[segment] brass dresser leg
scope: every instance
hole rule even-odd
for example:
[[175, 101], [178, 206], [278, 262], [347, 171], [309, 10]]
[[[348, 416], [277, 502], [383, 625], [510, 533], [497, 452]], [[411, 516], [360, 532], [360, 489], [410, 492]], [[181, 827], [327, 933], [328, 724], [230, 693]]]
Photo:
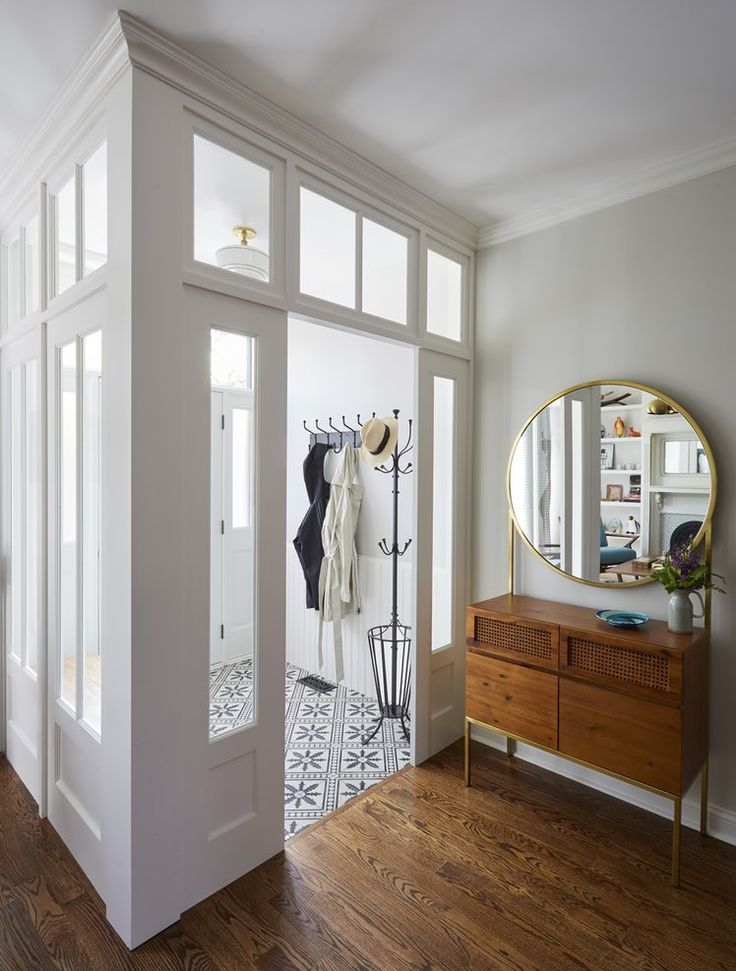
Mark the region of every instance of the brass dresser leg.
[[708, 761], [707, 758], [701, 770], [700, 814], [700, 833], [706, 836], [708, 828]]
[[674, 797], [673, 830], [672, 857], [672, 885], [679, 888], [680, 849], [681, 837], [681, 797]]
[[466, 717], [465, 722], [464, 749], [464, 780], [466, 786], [470, 786], [470, 746], [471, 724], [470, 722]]

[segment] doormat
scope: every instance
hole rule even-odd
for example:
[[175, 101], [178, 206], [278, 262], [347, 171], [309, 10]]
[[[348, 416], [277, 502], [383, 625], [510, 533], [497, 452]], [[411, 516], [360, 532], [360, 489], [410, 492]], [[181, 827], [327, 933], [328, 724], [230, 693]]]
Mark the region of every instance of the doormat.
[[311, 689], [322, 693], [336, 690], [336, 685], [325, 680], [318, 676], [312, 675], [308, 675], [298, 679], [298, 683], [302, 684]]

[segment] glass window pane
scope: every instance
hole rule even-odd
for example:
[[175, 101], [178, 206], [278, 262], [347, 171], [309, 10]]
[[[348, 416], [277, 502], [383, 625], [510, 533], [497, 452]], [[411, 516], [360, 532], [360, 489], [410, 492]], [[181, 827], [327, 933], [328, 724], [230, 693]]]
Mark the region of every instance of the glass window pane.
[[237, 333], [213, 330], [211, 337], [211, 383], [213, 388], [226, 388], [236, 390], [252, 389], [252, 340]]
[[462, 335], [462, 317], [463, 301], [462, 297], [463, 269], [462, 264], [446, 257], [430, 249], [427, 253], [427, 332], [460, 342]]
[[102, 333], [98, 331], [83, 338], [82, 451], [82, 582], [83, 718], [99, 735], [101, 727], [100, 547], [101, 473], [101, 367]]
[[[253, 392], [248, 389], [212, 385], [210, 516], [211, 520], [210, 555], [210, 737], [218, 737], [252, 722], [254, 715], [254, 683], [255, 550], [253, 522], [255, 448]], [[251, 373], [255, 341], [251, 338], [212, 330], [213, 359], [216, 346], [226, 339], [230, 343], [232, 368], [237, 373]]]
[[251, 437], [252, 415], [251, 411], [243, 408], [233, 408], [232, 419], [232, 529], [245, 528], [252, 526], [251, 507], [251, 483], [252, 473], [251, 450]]
[[39, 227], [39, 219], [36, 214], [25, 226], [25, 249], [26, 253], [25, 276], [26, 298], [26, 316], [38, 311], [40, 304], [39, 300], [40, 294], [39, 256], [40, 252]]
[[354, 309], [356, 298], [356, 213], [302, 186], [300, 194], [300, 292]]
[[362, 268], [362, 310], [367, 313], [403, 324], [407, 321], [408, 238], [364, 217], [362, 224], [363, 261]]
[[60, 507], [58, 566], [58, 611], [60, 654], [60, 696], [72, 710], [76, 712], [77, 577], [77, 353], [75, 340], [60, 349], [59, 380], [60, 398], [58, 436]]
[[25, 364], [25, 427], [24, 431], [25, 463], [24, 477], [25, 481], [25, 625], [26, 663], [31, 670], [36, 671], [38, 661], [39, 555], [39, 512], [40, 490], [39, 434], [40, 428], [39, 401], [36, 361]]
[[271, 174], [269, 169], [200, 136], [194, 135], [194, 258], [198, 261], [221, 267], [236, 273], [266, 282], [270, 281], [270, 212]]
[[24, 520], [23, 445], [23, 384], [22, 365], [9, 372], [10, 451], [9, 462], [10, 492], [9, 555], [8, 599], [9, 609], [8, 625], [10, 654], [21, 661], [23, 652], [23, 622], [24, 618], [23, 603], [23, 524]]
[[12, 326], [20, 319], [21, 309], [21, 279], [20, 256], [20, 239], [17, 235], [8, 245], [7, 252], [7, 264], [6, 269], [7, 277], [7, 316], [8, 324]]
[[455, 449], [454, 410], [455, 381], [442, 377], [434, 377], [433, 485], [433, 545], [432, 549], [433, 585], [432, 608], [432, 651], [453, 643], [453, 548], [454, 532], [453, 517], [454, 495], [454, 453]]
[[107, 155], [106, 142], [104, 142], [84, 164], [82, 169], [83, 191], [83, 229], [84, 251], [84, 275], [86, 276], [107, 262]]
[[55, 291], [57, 295], [62, 293], [75, 283], [76, 279], [75, 246], [76, 239], [75, 186], [75, 178], [71, 177], [55, 197], [55, 224], [56, 228], [55, 243], [55, 264], [56, 284]]

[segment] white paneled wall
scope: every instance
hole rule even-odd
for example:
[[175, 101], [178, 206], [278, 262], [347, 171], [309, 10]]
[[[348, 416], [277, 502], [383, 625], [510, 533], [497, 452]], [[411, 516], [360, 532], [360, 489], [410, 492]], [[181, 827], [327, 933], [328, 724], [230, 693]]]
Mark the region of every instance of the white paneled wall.
[[[389, 621], [391, 606], [391, 560], [387, 557], [358, 556], [361, 599], [366, 609], [357, 614], [344, 618], [342, 627], [345, 674], [344, 685], [371, 697], [376, 697], [368, 645], [367, 632], [369, 628]], [[286, 635], [286, 661], [335, 682], [335, 668], [332, 623], [324, 624], [323, 646], [325, 666], [320, 671], [318, 659], [318, 614], [316, 610], [306, 608], [306, 589], [302, 570], [293, 546], [290, 542], [287, 546]], [[402, 623], [413, 625], [413, 617], [408, 613], [411, 609], [412, 563], [399, 563], [399, 616]]]

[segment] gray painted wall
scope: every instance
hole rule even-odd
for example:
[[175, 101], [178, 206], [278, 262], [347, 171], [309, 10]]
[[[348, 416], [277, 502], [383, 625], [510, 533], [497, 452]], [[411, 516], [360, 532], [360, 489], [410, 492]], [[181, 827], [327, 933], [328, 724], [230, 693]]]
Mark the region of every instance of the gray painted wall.
[[[577, 382], [602, 377], [629, 378], [655, 386], [678, 400], [699, 421], [714, 450], [720, 483], [715, 522], [714, 569], [731, 579], [731, 594], [714, 596], [711, 677], [711, 823], [713, 831], [736, 842], [736, 496], [736, 168], [730, 168], [480, 252], [477, 266], [476, 435], [473, 576], [474, 600], [506, 591], [507, 531], [505, 496], [505, 464], [515, 433], [534, 409], [554, 393]], [[664, 618], [667, 596], [657, 584], [622, 592], [589, 588], [557, 576], [519, 546], [518, 591], [594, 607], [630, 606]], [[647, 794], [562, 765], [561, 760], [536, 757], [532, 758], [639, 803], [656, 806]], [[684, 821], [694, 821], [694, 798], [684, 804]]]

